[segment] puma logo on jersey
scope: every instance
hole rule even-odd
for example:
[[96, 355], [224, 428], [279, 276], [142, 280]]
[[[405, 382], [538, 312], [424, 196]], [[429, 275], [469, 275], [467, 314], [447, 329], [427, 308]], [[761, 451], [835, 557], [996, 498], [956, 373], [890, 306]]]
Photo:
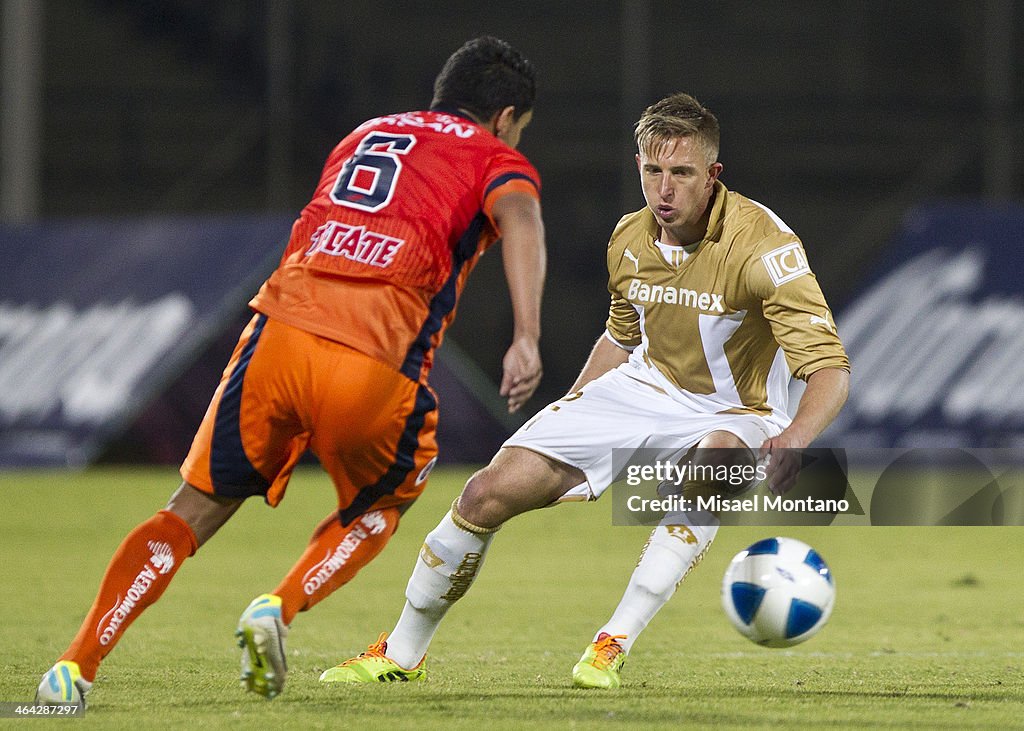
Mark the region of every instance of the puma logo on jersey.
[[404, 244], [404, 240], [371, 231], [360, 225], [354, 226], [336, 221], [328, 221], [317, 229], [311, 237], [311, 245], [305, 256], [321, 253], [331, 256], [342, 257], [372, 266], [384, 268], [390, 265], [395, 255]]
[[660, 285], [649, 285], [633, 278], [630, 283], [626, 299], [632, 302], [645, 303], [659, 303], [681, 305], [710, 312], [725, 313], [723, 295], [705, 292], [700, 293], [686, 288]]
[[818, 324], [823, 325], [831, 332], [835, 333], [835, 326], [829, 319], [827, 310], [824, 316], [810, 315], [809, 322], [812, 326]]
[[624, 256], [632, 261], [635, 267], [636, 273], [639, 273], [639, 260], [629, 249], [625, 249], [623, 253]]
[[761, 258], [773, 282], [777, 286], [811, 272], [810, 271], [805, 255], [799, 243], [794, 242], [775, 249], [765, 254]]

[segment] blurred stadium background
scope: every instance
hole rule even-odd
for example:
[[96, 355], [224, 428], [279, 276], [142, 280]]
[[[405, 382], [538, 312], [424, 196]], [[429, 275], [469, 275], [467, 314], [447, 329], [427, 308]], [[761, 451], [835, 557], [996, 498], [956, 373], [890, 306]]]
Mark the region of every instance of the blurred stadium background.
[[[2, 72], [0, 204], [0, 465], [110, 461], [178, 462], [246, 317], [245, 302], [277, 260], [291, 219], [307, 200], [329, 149], [354, 125], [378, 114], [426, 107], [434, 75], [450, 51], [477, 33], [498, 34], [523, 50], [539, 69], [539, 99], [522, 148], [542, 173], [550, 258], [544, 321], [545, 381], [527, 413], [565, 392], [602, 329], [606, 308], [603, 249], [617, 217], [642, 205], [632, 160], [631, 125], [646, 104], [674, 90], [689, 91], [715, 111], [722, 122], [725, 184], [773, 208], [800, 234], [850, 347], [855, 375], [852, 403], [831, 437], [866, 445], [1018, 446], [1024, 444], [1020, 397], [994, 384], [1020, 384], [1024, 306], [1015, 272], [1024, 260], [1024, 164], [1019, 153], [1024, 142], [1024, 5], [1010, 0], [827, 3], [810, 0], [662, 4], [641, 0], [402, 3], [263, 0], [0, 0]], [[496, 382], [511, 323], [498, 256], [490, 256], [473, 277], [441, 357], [442, 454], [456, 463], [485, 460], [514, 423], [502, 415], [487, 381]], [[163, 329], [139, 323], [157, 312]]]

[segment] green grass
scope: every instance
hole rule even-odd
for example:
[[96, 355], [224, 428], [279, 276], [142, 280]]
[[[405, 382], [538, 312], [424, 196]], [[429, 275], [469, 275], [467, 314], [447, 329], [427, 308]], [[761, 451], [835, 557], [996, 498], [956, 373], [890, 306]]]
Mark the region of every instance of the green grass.
[[[384, 553], [347, 587], [295, 621], [289, 640], [290, 675], [284, 695], [272, 702], [242, 692], [237, 684], [238, 656], [231, 636], [237, 616], [254, 595], [271, 589], [300, 553], [315, 523], [333, 509], [333, 489], [318, 470], [300, 470], [278, 510], [251, 500], [196, 557], [186, 562], [163, 599], [140, 618], [101, 668], [86, 717], [75, 728], [201, 727], [207, 729], [261, 726], [279, 728], [413, 728], [819, 728], [833, 726], [908, 728], [1011, 728], [1024, 723], [1024, 615], [1021, 611], [1024, 528], [726, 528], [708, 556], [638, 641], [623, 674], [626, 686], [614, 693], [572, 689], [569, 669], [618, 601], [648, 530], [611, 526], [610, 502], [572, 504], [523, 516], [501, 530], [474, 589], [450, 612], [430, 651], [431, 678], [423, 684], [331, 688], [317, 683], [320, 671], [360, 651], [398, 618], [404, 586], [423, 537], [438, 521], [469, 472], [440, 469]], [[96, 469], [81, 473], [43, 472], [0, 474], [0, 617], [0, 701], [29, 701], [41, 674], [65, 647], [88, 608], [110, 554], [127, 532], [161, 505], [177, 483], [173, 469]], [[766, 650], [748, 643], [729, 626], [718, 604], [719, 579], [733, 553], [773, 531], [795, 536], [815, 545], [831, 564], [838, 586], [837, 606], [828, 626], [816, 638], [792, 650]]]

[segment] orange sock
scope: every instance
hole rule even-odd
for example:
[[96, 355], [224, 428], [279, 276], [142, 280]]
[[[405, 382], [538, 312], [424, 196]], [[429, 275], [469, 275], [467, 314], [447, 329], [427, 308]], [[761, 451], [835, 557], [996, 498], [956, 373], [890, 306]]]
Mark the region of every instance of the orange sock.
[[396, 507], [366, 513], [346, 527], [342, 525], [338, 514], [334, 513], [317, 526], [306, 550], [273, 593], [282, 599], [282, 621], [289, 626], [298, 612], [307, 610], [349, 581], [384, 548], [397, 527], [400, 515]]
[[115, 552], [108, 566], [91, 609], [70, 646], [59, 659], [78, 662], [83, 678], [92, 683], [101, 660], [111, 651], [127, 628], [143, 611], [161, 596], [184, 559], [194, 554], [198, 546], [196, 538], [190, 526], [179, 516], [169, 511], [160, 511], [129, 533]]

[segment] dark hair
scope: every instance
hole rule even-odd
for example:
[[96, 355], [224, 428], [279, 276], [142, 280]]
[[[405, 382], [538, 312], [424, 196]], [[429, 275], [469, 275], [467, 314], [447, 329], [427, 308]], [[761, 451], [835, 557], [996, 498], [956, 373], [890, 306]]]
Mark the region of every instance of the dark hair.
[[709, 164], [715, 162], [719, 151], [720, 137], [720, 130], [718, 121], [712, 112], [699, 103], [694, 97], [684, 93], [676, 93], [653, 104], [645, 109], [635, 127], [635, 139], [640, 150], [646, 153], [651, 153], [657, 148], [673, 139], [684, 137], [694, 137], [700, 145]]
[[431, 109], [444, 108], [461, 108], [471, 113], [481, 121], [486, 121], [503, 108], [513, 105], [515, 118], [532, 109], [535, 99], [535, 72], [532, 64], [507, 42], [491, 36], [481, 36], [467, 42], [450, 56], [436, 78]]

